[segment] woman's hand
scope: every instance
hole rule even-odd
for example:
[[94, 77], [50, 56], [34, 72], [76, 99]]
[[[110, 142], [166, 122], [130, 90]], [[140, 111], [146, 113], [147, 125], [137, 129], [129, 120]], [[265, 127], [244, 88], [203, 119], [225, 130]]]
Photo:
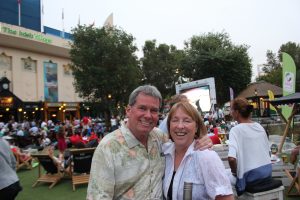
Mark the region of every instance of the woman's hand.
[[202, 138], [198, 139], [195, 140], [194, 150], [205, 150], [210, 148], [214, 145], [213, 144], [210, 138], [206, 135], [205, 134]]

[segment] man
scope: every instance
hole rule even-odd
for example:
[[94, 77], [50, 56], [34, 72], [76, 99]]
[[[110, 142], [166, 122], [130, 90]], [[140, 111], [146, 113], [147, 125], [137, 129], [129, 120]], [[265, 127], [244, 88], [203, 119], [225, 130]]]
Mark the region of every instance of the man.
[[[167, 135], [155, 127], [159, 118], [159, 109], [161, 105], [162, 99], [160, 92], [153, 86], [145, 85], [137, 88], [132, 92], [129, 98], [129, 104], [126, 110], [128, 120], [125, 126], [123, 123], [120, 128], [104, 137], [98, 146], [94, 154], [87, 194], [87, 199], [91, 200], [134, 199], [162, 199], [162, 181], [165, 164], [165, 159], [161, 149], [161, 144], [168, 140]], [[207, 137], [201, 140], [204, 148], [211, 145], [210, 141]]]

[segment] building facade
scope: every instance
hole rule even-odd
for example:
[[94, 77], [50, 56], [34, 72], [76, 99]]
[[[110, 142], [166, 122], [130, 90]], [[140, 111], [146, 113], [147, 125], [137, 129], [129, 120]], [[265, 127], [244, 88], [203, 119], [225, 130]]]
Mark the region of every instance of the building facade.
[[[16, 120], [31, 119], [41, 119], [46, 120], [50, 119], [63, 121], [67, 118], [71, 120], [75, 117], [80, 118], [79, 107], [82, 100], [75, 91], [73, 84], [74, 80], [70, 66], [70, 57], [69, 53], [71, 40], [47, 34], [42, 33], [38, 31], [0, 22], [0, 102], [0, 121], [6, 121], [12, 118]], [[8, 98], [16, 102], [5, 103]]]

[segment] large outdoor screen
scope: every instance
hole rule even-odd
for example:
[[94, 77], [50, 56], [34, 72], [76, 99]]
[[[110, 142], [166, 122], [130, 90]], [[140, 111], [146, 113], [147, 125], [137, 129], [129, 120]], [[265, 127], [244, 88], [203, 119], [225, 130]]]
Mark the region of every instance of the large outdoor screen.
[[207, 112], [214, 109], [214, 105], [217, 103], [216, 98], [215, 83], [214, 78], [205, 78], [207, 79], [203, 79], [191, 82], [179, 84], [176, 85], [176, 93], [178, 94], [182, 94], [186, 95], [192, 105], [193, 104], [199, 111], [203, 112]]
[[186, 95], [189, 100], [189, 102], [195, 106], [198, 110], [200, 110], [199, 107], [200, 106], [202, 112], [208, 112], [211, 108], [212, 104], [211, 106], [210, 92], [209, 87], [208, 85], [204, 86], [201, 86], [196, 88], [192, 88], [180, 91], [180, 93]]

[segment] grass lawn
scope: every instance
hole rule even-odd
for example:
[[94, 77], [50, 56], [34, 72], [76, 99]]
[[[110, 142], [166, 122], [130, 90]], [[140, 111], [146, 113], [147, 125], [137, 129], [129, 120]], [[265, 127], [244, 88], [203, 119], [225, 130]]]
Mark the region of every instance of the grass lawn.
[[[81, 185], [76, 186], [76, 191], [72, 190], [71, 178], [64, 178], [59, 182], [51, 189], [48, 188], [51, 183], [39, 183], [36, 187], [32, 188], [32, 184], [33, 185], [37, 179], [38, 175], [38, 166], [31, 170], [21, 169], [17, 172], [23, 189], [18, 195], [16, 200], [84, 200], [86, 197], [87, 184]], [[298, 200], [300, 197], [288, 197], [284, 196], [284, 200]]]
[[51, 189], [48, 188], [51, 183], [38, 183], [33, 189], [32, 186], [38, 178], [38, 167], [31, 170], [21, 169], [17, 173], [19, 177], [23, 189], [17, 196], [16, 200], [84, 200], [86, 197], [87, 184], [83, 185], [77, 185], [74, 192], [72, 188], [72, 183], [70, 178], [63, 178]]

